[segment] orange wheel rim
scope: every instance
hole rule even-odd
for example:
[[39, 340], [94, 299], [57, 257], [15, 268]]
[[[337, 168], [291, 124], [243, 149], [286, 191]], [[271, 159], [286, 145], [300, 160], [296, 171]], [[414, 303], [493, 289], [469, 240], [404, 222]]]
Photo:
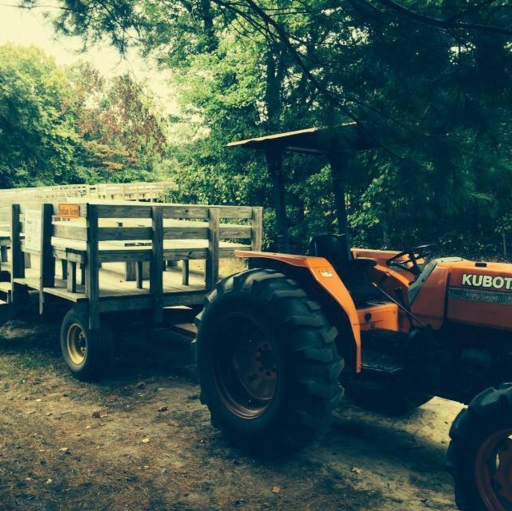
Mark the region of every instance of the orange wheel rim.
[[512, 511], [512, 429], [503, 429], [489, 436], [483, 443], [478, 452], [475, 465], [475, 474], [478, 489], [483, 502], [489, 511]]
[[217, 333], [217, 339], [214, 350], [211, 355], [213, 363], [213, 375], [218, 394], [226, 407], [234, 414], [243, 419], [254, 419], [264, 414], [270, 406], [277, 392], [278, 378], [278, 362], [274, 344], [271, 337], [250, 316], [243, 313], [233, 313], [225, 318]]

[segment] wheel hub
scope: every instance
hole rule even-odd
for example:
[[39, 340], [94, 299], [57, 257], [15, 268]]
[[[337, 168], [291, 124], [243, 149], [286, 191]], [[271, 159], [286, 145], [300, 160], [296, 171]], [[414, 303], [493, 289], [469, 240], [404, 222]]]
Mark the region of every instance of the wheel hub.
[[233, 367], [234, 367], [240, 382], [253, 400], [268, 401], [272, 399], [275, 391], [275, 384], [277, 373], [275, 356], [269, 343], [265, 341], [253, 341], [251, 338], [247, 343], [236, 350], [233, 359]]
[[215, 381], [224, 404], [235, 414], [242, 418], [251, 419], [258, 417], [263, 414], [270, 405], [276, 393], [278, 376], [277, 361], [276, 354], [270, 337], [253, 317], [242, 313], [234, 313], [227, 318], [219, 329], [218, 334], [218, 348], [212, 355], [216, 359], [214, 373]]
[[69, 356], [72, 362], [77, 365], [81, 364], [84, 360], [86, 355], [87, 347], [87, 342], [85, 333], [81, 327], [81, 326], [75, 323], [68, 328], [67, 341], [67, 348]]

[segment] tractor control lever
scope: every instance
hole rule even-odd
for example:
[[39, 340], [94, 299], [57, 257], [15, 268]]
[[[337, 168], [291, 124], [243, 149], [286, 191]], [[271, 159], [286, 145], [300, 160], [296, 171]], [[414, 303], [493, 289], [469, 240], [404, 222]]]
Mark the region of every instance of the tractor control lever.
[[416, 316], [409, 310], [406, 307], [396, 300], [381, 288], [374, 282], [370, 284], [377, 289], [396, 305], [405, 313], [406, 313], [408, 317], [414, 320], [421, 326], [425, 328], [429, 328], [427, 327], [429, 326], [424, 323]]

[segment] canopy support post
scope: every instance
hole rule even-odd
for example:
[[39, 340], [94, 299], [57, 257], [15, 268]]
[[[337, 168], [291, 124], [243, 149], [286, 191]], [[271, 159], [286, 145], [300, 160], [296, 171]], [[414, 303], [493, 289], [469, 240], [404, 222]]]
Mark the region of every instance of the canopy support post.
[[290, 253], [290, 249], [288, 227], [288, 223], [285, 200], [285, 191], [284, 180], [282, 170], [283, 155], [281, 147], [267, 147], [265, 153], [267, 165], [272, 182], [273, 200], [276, 213], [277, 229], [278, 227], [277, 247], [278, 251], [284, 253]]
[[348, 155], [344, 152], [337, 152], [333, 153], [329, 153], [328, 158], [331, 168], [331, 176], [336, 208], [336, 214], [338, 225], [338, 233], [346, 236], [348, 249], [350, 258], [350, 249], [351, 245], [348, 224], [348, 218], [346, 206], [345, 185], [345, 168], [348, 161]]

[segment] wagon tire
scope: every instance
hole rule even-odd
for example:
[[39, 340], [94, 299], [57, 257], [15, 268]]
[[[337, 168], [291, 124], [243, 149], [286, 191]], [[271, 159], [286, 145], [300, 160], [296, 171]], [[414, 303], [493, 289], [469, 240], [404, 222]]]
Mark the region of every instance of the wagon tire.
[[89, 320], [86, 308], [73, 307], [65, 316], [62, 322], [60, 334], [60, 344], [63, 357], [74, 378], [84, 381], [96, 380], [105, 373], [111, 362], [113, 350], [111, 329], [106, 322], [102, 322], [99, 329], [93, 330], [89, 329]]
[[512, 384], [508, 383], [495, 388], [489, 388], [473, 399], [469, 406], [461, 411], [452, 424], [450, 431], [451, 441], [447, 456], [447, 467], [454, 480], [456, 503], [461, 511], [509, 511], [512, 507], [512, 481], [510, 475], [512, 471]]
[[271, 270], [255, 269], [234, 275], [219, 283], [214, 291], [207, 296], [204, 310], [197, 318], [196, 360], [202, 400], [209, 408], [212, 425], [220, 430], [230, 442], [256, 455], [264, 457], [276, 457], [301, 448], [313, 440], [326, 426], [333, 410], [341, 395], [338, 379], [343, 366], [335, 345], [337, 330], [329, 325], [319, 305], [310, 299], [297, 283], [284, 275]]

